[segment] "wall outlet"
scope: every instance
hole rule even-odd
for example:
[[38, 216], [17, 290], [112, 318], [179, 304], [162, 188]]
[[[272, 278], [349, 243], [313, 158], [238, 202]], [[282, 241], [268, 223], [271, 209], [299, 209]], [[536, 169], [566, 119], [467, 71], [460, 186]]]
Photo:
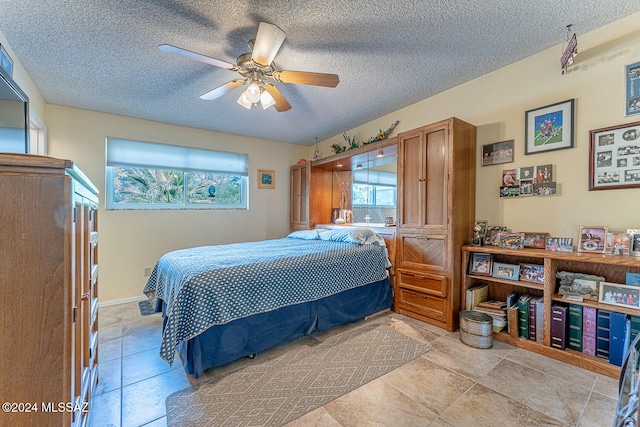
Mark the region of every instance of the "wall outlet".
[[150, 267], [148, 267], [144, 269], [144, 277], [150, 277], [152, 270], [152, 268]]

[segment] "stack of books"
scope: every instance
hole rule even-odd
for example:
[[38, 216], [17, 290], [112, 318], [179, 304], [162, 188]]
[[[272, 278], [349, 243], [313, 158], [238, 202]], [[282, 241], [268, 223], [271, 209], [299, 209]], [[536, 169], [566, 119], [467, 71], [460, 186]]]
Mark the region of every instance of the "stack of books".
[[488, 314], [493, 318], [493, 332], [500, 332], [507, 324], [507, 304], [505, 301], [489, 300], [483, 302], [479, 302], [473, 310], [479, 312], [483, 313]]

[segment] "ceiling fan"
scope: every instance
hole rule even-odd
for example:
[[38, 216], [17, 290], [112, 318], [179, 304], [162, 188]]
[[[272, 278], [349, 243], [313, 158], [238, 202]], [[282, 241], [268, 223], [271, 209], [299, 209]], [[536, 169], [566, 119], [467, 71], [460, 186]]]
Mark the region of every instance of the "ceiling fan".
[[205, 63], [218, 67], [238, 72], [242, 78], [233, 80], [200, 96], [204, 100], [214, 100], [246, 84], [247, 88], [238, 99], [238, 103], [248, 109], [260, 102], [265, 110], [273, 105], [279, 113], [289, 110], [291, 106], [278, 89], [270, 80], [285, 83], [300, 84], [329, 87], [336, 87], [339, 82], [339, 75], [299, 71], [277, 70], [273, 60], [286, 36], [285, 32], [273, 24], [260, 22], [256, 38], [248, 43], [251, 52], [240, 55], [237, 59], [237, 64], [230, 63], [167, 44], [160, 45], [159, 49], [164, 52]]

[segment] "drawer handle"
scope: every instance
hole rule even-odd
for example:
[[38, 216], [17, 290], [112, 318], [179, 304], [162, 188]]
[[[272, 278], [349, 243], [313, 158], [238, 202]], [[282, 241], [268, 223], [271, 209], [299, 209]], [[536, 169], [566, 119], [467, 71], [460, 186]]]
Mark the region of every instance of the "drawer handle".
[[417, 279], [421, 280], [425, 280], [428, 279], [424, 276], [416, 275], [412, 276], [415, 277]]
[[430, 238], [428, 237], [420, 236], [416, 236], [416, 239], [425, 240], [430, 240]]
[[428, 297], [425, 295], [420, 294], [413, 292], [409, 292], [410, 294], [414, 296], [422, 299], [426, 299]]

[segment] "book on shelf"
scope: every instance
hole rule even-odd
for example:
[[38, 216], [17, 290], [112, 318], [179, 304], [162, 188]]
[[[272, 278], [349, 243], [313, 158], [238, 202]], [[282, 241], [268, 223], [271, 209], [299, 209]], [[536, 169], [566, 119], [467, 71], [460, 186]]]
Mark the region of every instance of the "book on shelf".
[[473, 310], [478, 303], [482, 302], [487, 300], [488, 296], [488, 285], [484, 284], [474, 286], [466, 290], [465, 297], [465, 310]]
[[633, 341], [636, 337], [640, 331], [640, 316], [635, 315], [631, 315], [629, 316], [630, 322], [630, 342], [634, 342]]
[[563, 350], [566, 348], [567, 334], [567, 316], [568, 308], [564, 305], [552, 305], [551, 310], [551, 346]]
[[[535, 341], [537, 340], [537, 317], [536, 304], [537, 300], [542, 297], [532, 297], [529, 301], [529, 339]], [[542, 333], [542, 329], [540, 332]]]
[[610, 327], [609, 331], [610, 335], [609, 348], [609, 363], [613, 364], [617, 366], [621, 366], [625, 355], [625, 343], [628, 342], [630, 334], [630, 323], [626, 314], [612, 311], [610, 313]]
[[583, 323], [582, 330], [582, 349], [583, 353], [594, 356], [596, 351], [596, 329], [597, 319], [596, 308], [585, 306], [582, 312]]
[[516, 301], [508, 310], [508, 332], [512, 337], [517, 338], [519, 334], [518, 315], [518, 305]]
[[543, 343], [544, 339], [544, 300], [541, 296], [536, 302], [535, 306], [536, 312], [536, 342]]
[[583, 315], [582, 306], [575, 304], [569, 304], [568, 311], [569, 334], [568, 345], [570, 349], [581, 352], [582, 350], [582, 333], [583, 321], [582, 319]]
[[504, 321], [507, 320], [507, 314], [505, 310], [496, 311], [496, 310], [482, 308], [482, 307], [477, 306], [472, 310], [474, 311], [490, 315], [493, 319], [502, 320]]
[[518, 292], [510, 292], [512, 293], [508, 294], [505, 300], [505, 305], [507, 309], [511, 307], [515, 304], [516, 304], [518, 299], [520, 295]]
[[529, 300], [533, 297], [529, 294], [525, 294], [520, 296], [518, 300], [518, 317], [519, 333], [519, 337], [529, 339]]
[[490, 300], [486, 300], [488, 301], [483, 301], [478, 303], [477, 306], [478, 307], [495, 310], [505, 310], [508, 304], [504, 301]]
[[609, 344], [610, 316], [610, 312], [605, 310], [597, 310], [596, 349], [596, 356], [609, 360]]

